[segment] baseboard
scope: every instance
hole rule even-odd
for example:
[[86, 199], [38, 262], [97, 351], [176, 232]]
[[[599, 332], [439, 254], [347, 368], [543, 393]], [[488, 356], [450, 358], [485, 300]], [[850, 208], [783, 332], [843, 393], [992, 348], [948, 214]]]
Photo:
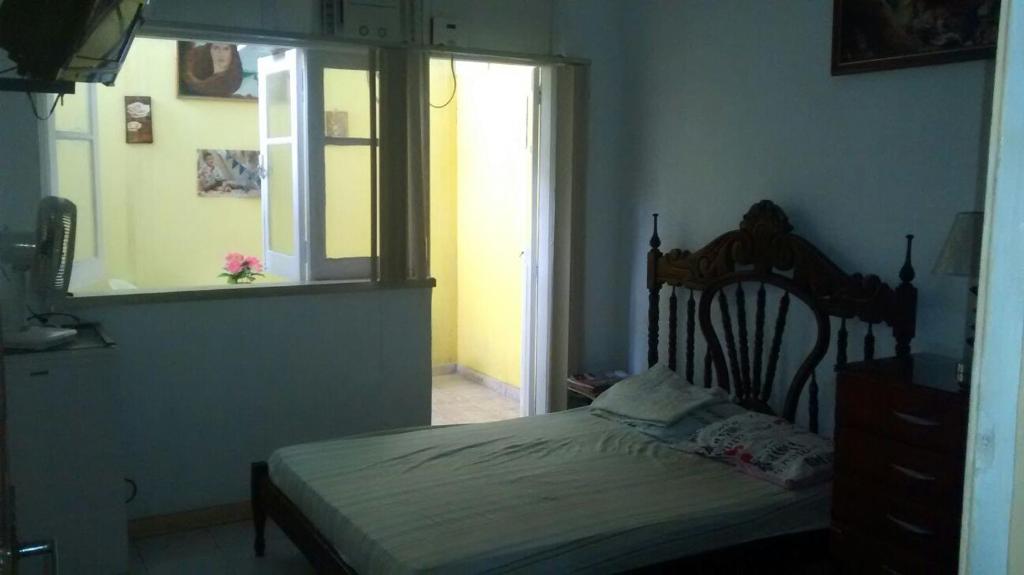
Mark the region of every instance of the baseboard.
[[432, 367], [432, 375], [435, 376], [449, 375], [457, 373], [458, 368], [457, 364], [452, 363], [450, 364], [443, 364], [437, 365]]
[[252, 518], [252, 510], [250, 500], [175, 513], [144, 517], [128, 520], [128, 534], [130, 539], [135, 540], [204, 528], [214, 526], [245, 521]]
[[519, 388], [463, 365], [456, 365], [456, 372], [471, 381], [478, 383], [487, 387], [507, 398], [518, 402], [520, 398], [520, 390]]

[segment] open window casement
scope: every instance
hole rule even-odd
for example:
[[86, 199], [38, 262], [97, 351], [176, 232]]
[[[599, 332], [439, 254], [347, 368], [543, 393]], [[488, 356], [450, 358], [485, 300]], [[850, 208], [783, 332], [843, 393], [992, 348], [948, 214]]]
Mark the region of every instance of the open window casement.
[[295, 49], [258, 59], [260, 153], [262, 170], [261, 193], [265, 268], [268, 272], [298, 283], [308, 278], [305, 208], [307, 177], [305, 155], [306, 148], [304, 103], [299, 88], [303, 83], [303, 63], [299, 52]]
[[378, 151], [377, 128], [377, 75], [373, 69], [370, 51], [364, 48], [352, 48], [341, 51], [306, 51], [306, 64], [309, 146], [309, 198], [310, 280], [373, 279], [377, 252], [377, 180]]

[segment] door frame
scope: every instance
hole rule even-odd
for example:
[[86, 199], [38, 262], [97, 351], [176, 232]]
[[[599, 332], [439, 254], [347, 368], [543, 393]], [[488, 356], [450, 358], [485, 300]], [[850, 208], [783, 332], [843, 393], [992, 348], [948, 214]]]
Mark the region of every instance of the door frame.
[[554, 258], [555, 150], [554, 139], [556, 126], [555, 95], [556, 88], [552, 65], [536, 64], [534, 68], [533, 89], [533, 166], [531, 198], [531, 244], [527, 254], [524, 277], [522, 358], [520, 400], [520, 414], [525, 417], [551, 412], [550, 390], [552, 327]]
[[1019, 3], [1002, 2], [988, 156], [988, 166], [973, 364], [960, 557], [960, 573], [1014, 573], [1024, 567], [1024, 552], [1014, 542], [1024, 534], [1024, 492], [1019, 482], [1024, 476], [1024, 353], [1024, 298], [1020, 296], [1024, 277], [1024, 245], [1019, 240], [1020, 222], [1024, 221], [1024, 170], [1019, 159], [1024, 153], [1024, 60], [1024, 11]]
[[[554, 345], [569, 347], [569, 342], [562, 342], [554, 329], [554, 301], [556, 264], [568, 267], [569, 262], [556, 262], [556, 210], [572, 210], [571, 201], [556, 202], [558, 192], [556, 131], [558, 126], [555, 66], [564, 62], [558, 59], [523, 56], [508, 56], [460, 50], [428, 50], [430, 58], [453, 58], [457, 61], [465, 61], [517, 65], [534, 67], [531, 135], [533, 140], [530, 211], [531, 215], [530, 245], [523, 252], [523, 286], [521, 321], [522, 326], [519, 399], [521, 416], [541, 414], [560, 408], [563, 403], [551, 395], [559, 382], [552, 382], [552, 367], [555, 362]], [[569, 320], [572, 327], [576, 319], [573, 315]], [[578, 333], [570, 327], [569, 333]]]

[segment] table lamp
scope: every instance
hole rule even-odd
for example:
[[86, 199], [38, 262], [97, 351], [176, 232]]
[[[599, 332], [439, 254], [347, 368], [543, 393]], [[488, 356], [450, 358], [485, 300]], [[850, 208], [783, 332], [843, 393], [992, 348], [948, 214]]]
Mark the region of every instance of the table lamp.
[[961, 212], [956, 215], [943, 247], [933, 269], [933, 273], [970, 278], [969, 314], [965, 325], [966, 343], [962, 360], [958, 367], [957, 380], [964, 386], [968, 386], [970, 359], [973, 354], [974, 332], [975, 325], [973, 319], [976, 308], [976, 298], [978, 290], [981, 239], [984, 219], [983, 212]]

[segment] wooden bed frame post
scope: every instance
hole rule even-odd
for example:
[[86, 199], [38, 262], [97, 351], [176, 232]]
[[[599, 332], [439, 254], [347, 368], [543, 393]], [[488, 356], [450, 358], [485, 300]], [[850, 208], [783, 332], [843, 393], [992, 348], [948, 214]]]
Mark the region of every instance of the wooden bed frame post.
[[895, 302], [893, 331], [896, 342], [896, 356], [901, 357], [908, 357], [910, 353], [910, 344], [916, 333], [917, 288], [912, 284], [916, 274], [912, 264], [912, 242], [915, 237], [911, 234], [907, 235], [905, 260], [899, 275], [901, 282], [895, 290]]
[[265, 505], [262, 494], [261, 486], [265, 480], [269, 480], [269, 469], [266, 462], [254, 462], [251, 467], [251, 501], [255, 531], [254, 546], [255, 555], [258, 557], [263, 557], [265, 553], [265, 530], [267, 517]]
[[663, 282], [658, 280], [657, 267], [662, 254], [659, 249], [661, 242], [658, 232], [658, 216], [656, 212], [653, 216], [653, 232], [650, 242], [650, 248], [647, 258], [648, 268], [647, 272], [649, 296], [648, 325], [648, 367], [653, 367], [658, 361], [659, 319], [660, 290]]

